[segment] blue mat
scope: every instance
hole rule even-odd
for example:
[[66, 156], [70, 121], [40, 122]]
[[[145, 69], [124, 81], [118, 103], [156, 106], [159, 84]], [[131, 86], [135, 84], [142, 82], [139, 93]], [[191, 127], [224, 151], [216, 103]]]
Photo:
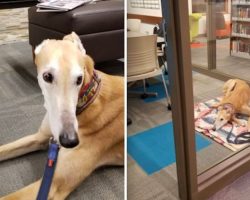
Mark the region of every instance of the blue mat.
[[[154, 84], [149, 84], [149, 87], [147, 88], [147, 92], [156, 92], [158, 94], [157, 97], [149, 97], [143, 100], [146, 104], [147, 103], [158, 101], [164, 98], [166, 98], [165, 90], [162, 82], [161, 76], [157, 76], [156, 79], [160, 81]], [[132, 91], [144, 92], [143, 91], [143, 87], [139, 87], [132, 89]], [[168, 78], [166, 74], [164, 77], [167, 82]]]
[[[127, 140], [127, 145], [128, 153], [148, 175], [158, 171], [167, 166], [176, 162], [175, 149], [173, 131], [172, 122], [168, 122], [168, 123], [161, 125], [151, 129], [145, 131], [132, 136], [129, 136]], [[208, 139], [198, 134], [195, 134], [196, 142], [196, 151], [200, 151], [200, 150], [209, 146], [212, 142]]]

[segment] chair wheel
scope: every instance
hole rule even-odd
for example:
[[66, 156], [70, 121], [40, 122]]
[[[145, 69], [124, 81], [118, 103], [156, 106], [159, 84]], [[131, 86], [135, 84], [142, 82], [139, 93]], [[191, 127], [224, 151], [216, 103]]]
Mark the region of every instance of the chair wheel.
[[170, 109], [171, 111], [171, 105], [169, 103], [167, 107], [169, 111]]
[[145, 93], [141, 95], [141, 99], [146, 99], [148, 96], [148, 94], [145, 94]]
[[127, 118], [127, 125], [131, 125], [132, 124], [132, 120], [129, 118]]

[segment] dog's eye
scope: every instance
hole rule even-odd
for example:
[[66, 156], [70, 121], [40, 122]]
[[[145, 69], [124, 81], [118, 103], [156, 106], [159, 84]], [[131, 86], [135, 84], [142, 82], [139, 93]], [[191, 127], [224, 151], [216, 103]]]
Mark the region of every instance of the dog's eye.
[[44, 82], [45, 81], [48, 83], [52, 83], [53, 81], [53, 75], [51, 73], [47, 72], [46, 71], [43, 75]]
[[220, 121], [223, 121], [223, 118], [220, 118]]
[[77, 77], [77, 79], [76, 84], [79, 85], [82, 83], [82, 76], [81, 76]]

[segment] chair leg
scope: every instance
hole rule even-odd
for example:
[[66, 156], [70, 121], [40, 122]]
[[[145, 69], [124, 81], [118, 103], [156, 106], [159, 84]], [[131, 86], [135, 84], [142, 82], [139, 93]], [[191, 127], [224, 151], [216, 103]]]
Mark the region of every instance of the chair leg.
[[146, 83], [145, 79], [143, 79], [143, 83], [144, 95], [146, 92]]
[[147, 92], [146, 87], [146, 82], [144, 78], [143, 80], [143, 84], [144, 92], [141, 96], [142, 99], [144, 99], [150, 96], [155, 96], [155, 97], [159, 94], [151, 92]]
[[162, 62], [164, 67], [165, 75], [168, 75], [167, 65], [167, 61], [166, 63], [164, 57], [160, 57], [160, 58]]
[[166, 95], [167, 100], [167, 104], [168, 110], [171, 110], [171, 103], [168, 91], [164, 77], [163, 73], [161, 73], [161, 75], [164, 87]]
[[132, 123], [132, 122], [131, 118], [127, 118], [127, 126], [131, 125]]

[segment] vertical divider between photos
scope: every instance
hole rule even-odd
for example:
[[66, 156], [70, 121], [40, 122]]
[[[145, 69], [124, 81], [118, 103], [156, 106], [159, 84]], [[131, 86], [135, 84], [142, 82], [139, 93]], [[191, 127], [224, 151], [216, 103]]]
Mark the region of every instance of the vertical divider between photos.
[[179, 195], [181, 200], [192, 200], [196, 198], [194, 196], [197, 192], [197, 173], [196, 160], [195, 143], [194, 124], [193, 101], [192, 72], [191, 59], [189, 32], [188, 1], [178, 0], [161, 0], [162, 6], [162, 13], [166, 22], [167, 30], [167, 55], [168, 69], [170, 86], [170, 90], [172, 106], [172, 113], [175, 143], [176, 157], [177, 172]]
[[128, 110], [127, 107], [127, 12], [127, 0], [125, 0], [124, 3], [124, 200], [127, 200], [128, 186], [127, 188], [128, 182], [128, 174], [127, 149], [127, 117], [128, 119], [127, 110]]

